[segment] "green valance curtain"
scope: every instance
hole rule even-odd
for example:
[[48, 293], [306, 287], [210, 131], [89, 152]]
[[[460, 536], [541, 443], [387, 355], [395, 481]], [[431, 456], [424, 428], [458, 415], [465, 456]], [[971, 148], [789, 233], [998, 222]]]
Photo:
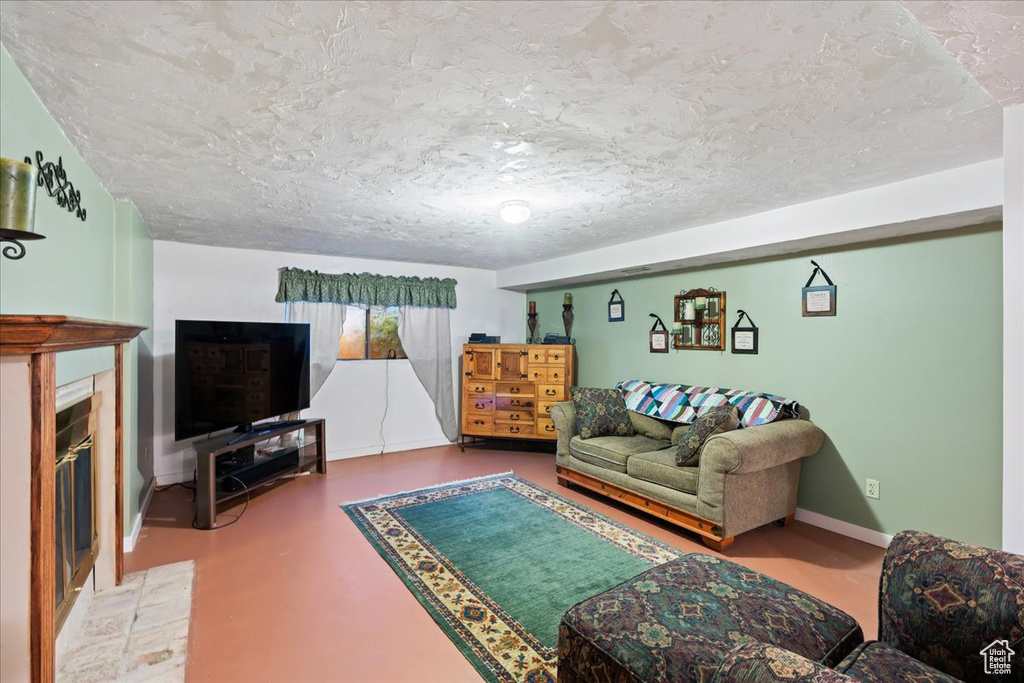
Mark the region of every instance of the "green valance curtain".
[[299, 301], [329, 303], [442, 308], [456, 308], [455, 278], [427, 278], [366, 274], [328, 274], [296, 268], [281, 268], [279, 272], [279, 288], [275, 300], [282, 303]]

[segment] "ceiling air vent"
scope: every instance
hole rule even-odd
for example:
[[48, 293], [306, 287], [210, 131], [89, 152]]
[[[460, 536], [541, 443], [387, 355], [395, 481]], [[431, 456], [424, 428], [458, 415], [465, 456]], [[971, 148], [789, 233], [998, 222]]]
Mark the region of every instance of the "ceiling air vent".
[[651, 268], [647, 266], [639, 266], [621, 270], [621, 273], [625, 275], [633, 275], [651, 271]]

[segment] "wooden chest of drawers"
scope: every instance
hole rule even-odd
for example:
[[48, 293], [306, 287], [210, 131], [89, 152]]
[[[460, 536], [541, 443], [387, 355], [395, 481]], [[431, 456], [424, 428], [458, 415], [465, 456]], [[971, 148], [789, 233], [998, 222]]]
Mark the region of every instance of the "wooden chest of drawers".
[[575, 362], [574, 347], [570, 345], [465, 344], [463, 348], [462, 383], [462, 436], [516, 438], [554, 441], [558, 436], [549, 415], [551, 405], [570, 398], [570, 390], [575, 378]]

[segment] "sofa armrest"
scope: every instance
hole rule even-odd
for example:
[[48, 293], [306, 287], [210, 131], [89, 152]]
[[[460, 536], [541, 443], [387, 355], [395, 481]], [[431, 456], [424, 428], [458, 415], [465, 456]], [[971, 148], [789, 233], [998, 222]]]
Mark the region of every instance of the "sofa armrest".
[[702, 447], [699, 466], [702, 473], [706, 471], [722, 474], [743, 474], [773, 468], [795, 460], [815, 454], [820, 448], [824, 440], [824, 433], [813, 423], [800, 419], [791, 419], [732, 431], [712, 436]]
[[980, 679], [981, 669], [979, 652], [998, 639], [1019, 654], [1024, 646], [1021, 626], [1024, 622], [1024, 602], [1021, 591], [1024, 584], [1024, 556], [948, 539], [917, 531], [901, 531], [890, 543], [883, 563], [879, 593], [879, 640], [955, 678], [971, 680]]
[[556, 454], [558, 458], [569, 458], [569, 445], [572, 438], [578, 434], [574, 405], [572, 401], [565, 401], [553, 405], [550, 412], [551, 418], [557, 430], [557, 441]]
[[758, 642], [754, 642], [739, 646], [730, 652], [711, 680], [715, 683], [746, 683], [750, 682], [765, 683], [783, 682], [790, 683], [852, 683], [855, 679], [790, 651]]

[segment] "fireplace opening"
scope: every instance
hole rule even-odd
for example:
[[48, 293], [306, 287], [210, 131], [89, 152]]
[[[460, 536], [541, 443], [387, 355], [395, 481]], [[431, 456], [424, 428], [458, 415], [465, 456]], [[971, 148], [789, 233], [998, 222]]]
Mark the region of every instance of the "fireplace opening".
[[55, 505], [55, 615], [57, 631], [61, 628], [94, 565], [97, 548], [96, 501], [96, 468], [95, 435], [98, 418], [99, 399], [93, 394], [59, 411], [56, 416]]

